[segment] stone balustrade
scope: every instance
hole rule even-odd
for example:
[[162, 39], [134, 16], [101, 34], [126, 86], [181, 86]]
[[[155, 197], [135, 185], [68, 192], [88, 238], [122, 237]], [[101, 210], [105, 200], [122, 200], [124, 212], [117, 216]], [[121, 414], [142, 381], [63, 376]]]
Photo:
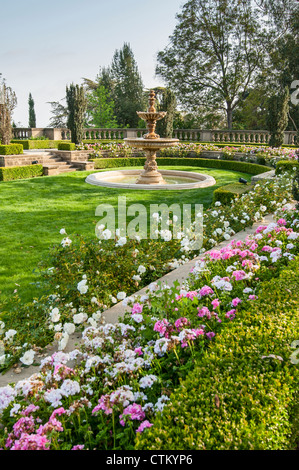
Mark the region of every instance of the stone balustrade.
[[[224, 130], [178, 129], [174, 129], [173, 133], [173, 137], [183, 142], [210, 142], [231, 144], [235, 143], [254, 144], [268, 144], [270, 137], [269, 131], [261, 130]], [[141, 137], [146, 133], [146, 129], [128, 128], [84, 128], [83, 140], [122, 140], [125, 138], [132, 138]], [[13, 134], [15, 139], [28, 139], [31, 137], [45, 137], [51, 140], [70, 140], [71, 134], [68, 129], [59, 128], [38, 128], [34, 129], [26, 128], [13, 128]], [[295, 145], [295, 140], [296, 132], [290, 131], [284, 132], [284, 145]]]

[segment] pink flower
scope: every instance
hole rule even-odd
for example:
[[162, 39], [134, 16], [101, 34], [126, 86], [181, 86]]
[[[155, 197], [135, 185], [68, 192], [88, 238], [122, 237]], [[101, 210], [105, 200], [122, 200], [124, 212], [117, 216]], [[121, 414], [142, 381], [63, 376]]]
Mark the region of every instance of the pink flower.
[[75, 450], [73, 451], [78, 450], [84, 450], [84, 445], [76, 445], [70, 450]]
[[210, 332], [206, 333], [206, 335], [210, 341], [215, 335], [215, 333], [213, 332]]
[[236, 311], [237, 310], [233, 309], [229, 311], [225, 314], [225, 317], [231, 319], [235, 318], [235, 313]]
[[249, 299], [252, 300], [256, 300], [258, 297], [254, 295], [249, 295]]
[[50, 443], [51, 443], [47, 438], [47, 437], [35, 434], [30, 434], [23, 433], [20, 437], [20, 439], [15, 441], [15, 442], [11, 450], [49, 450]]
[[284, 227], [287, 223], [285, 219], [284, 218], [280, 218], [277, 222], [278, 225], [283, 225]]
[[214, 294], [214, 292], [211, 287], [210, 287], [206, 285], [201, 288], [199, 294], [200, 292], [200, 296], [206, 296], [212, 294]]
[[143, 307], [143, 305], [138, 303], [135, 303], [132, 308], [132, 309], [131, 313], [134, 314], [138, 314], [142, 313]]
[[166, 331], [166, 329], [169, 324], [169, 322], [165, 319], [161, 320], [159, 320], [155, 323], [154, 327], [154, 331], [158, 332], [161, 334], [159, 335], [164, 335]]
[[130, 420], [137, 420], [141, 421], [145, 418], [145, 414], [143, 410], [141, 405], [135, 403], [131, 405], [130, 405], [125, 408], [123, 412], [120, 416], [120, 423], [123, 427], [125, 424], [125, 422], [123, 418], [126, 416], [128, 416]]
[[154, 425], [152, 424], [147, 420], [146, 420], [144, 421], [143, 421], [137, 429], [136, 432], [140, 432], [140, 433], [144, 431], [144, 429], [149, 428]]
[[215, 308], [219, 307], [220, 303], [221, 303], [218, 299], [214, 299], [211, 303], [213, 307], [213, 309], [217, 309]]
[[245, 271], [241, 270], [237, 270], [232, 273], [232, 276], [235, 277], [236, 281], [241, 280], [243, 280], [246, 276], [246, 275]]
[[241, 302], [243, 301], [241, 299], [237, 297], [238, 298], [234, 298], [231, 303], [232, 306], [235, 307]]
[[139, 348], [135, 348], [134, 351], [134, 352], [140, 356], [143, 354], [142, 349], [141, 347], [137, 347]]
[[175, 321], [175, 326], [177, 329], [178, 330], [182, 329], [182, 328], [190, 325], [190, 321], [186, 318], [184, 317], [183, 317], [179, 318], [179, 319]]
[[196, 309], [198, 310], [198, 316], [201, 317], [207, 316], [208, 319], [211, 318], [211, 314], [210, 310], [206, 307], [202, 307], [200, 310], [200, 308]]

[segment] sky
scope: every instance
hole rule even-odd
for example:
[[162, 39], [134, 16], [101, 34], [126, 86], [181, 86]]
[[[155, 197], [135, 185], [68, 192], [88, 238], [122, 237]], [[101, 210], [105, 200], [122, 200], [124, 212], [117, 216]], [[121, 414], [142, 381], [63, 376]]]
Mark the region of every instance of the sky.
[[155, 77], [156, 53], [166, 47], [177, 23], [176, 14], [180, 12], [185, 0], [17, 0], [11, 1], [3, 0], [1, 7], [0, 50], [0, 71], [7, 84], [16, 94], [18, 102], [13, 114], [13, 119], [17, 126], [28, 127], [28, 98], [31, 93], [35, 103], [37, 127], [48, 127], [51, 117], [50, 101], [58, 101], [64, 98], [66, 86], [72, 83], [83, 84], [82, 78], [95, 79], [101, 67], [110, 66], [115, 49], [122, 49], [124, 42], [130, 44], [146, 89], [164, 84], [160, 78]]

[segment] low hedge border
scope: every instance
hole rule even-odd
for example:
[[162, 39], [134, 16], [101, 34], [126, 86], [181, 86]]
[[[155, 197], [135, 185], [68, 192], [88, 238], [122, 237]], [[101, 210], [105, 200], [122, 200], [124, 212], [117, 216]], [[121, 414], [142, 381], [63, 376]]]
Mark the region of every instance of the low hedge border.
[[14, 155], [23, 154], [23, 147], [21, 144], [15, 143], [10, 143], [12, 144], [4, 145], [0, 145], [0, 155]]
[[37, 165], [31, 165], [15, 167], [6, 167], [0, 168], [0, 181], [10, 181], [14, 180], [30, 178], [39, 176], [43, 176], [43, 166], [39, 164], [35, 164]]
[[[233, 171], [237, 171], [254, 175], [260, 174], [269, 171], [269, 167], [261, 165], [244, 162], [224, 160], [220, 160], [197, 158], [172, 158], [158, 157], [157, 160], [159, 166], [169, 166], [179, 165], [192, 166], [200, 168], [207, 168], [224, 169]], [[145, 162], [145, 157], [135, 158], [103, 158], [94, 159], [95, 165], [95, 169], [101, 169], [131, 166], [143, 166]]]
[[294, 350], [291, 345], [294, 341], [299, 339], [298, 295], [299, 283], [299, 261], [297, 257], [277, 278], [264, 283], [258, 293], [259, 299], [245, 310], [219, 334], [193, 370], [170, 397], [170, 402], [156, 418], [153, 426], [137, 436], [136, 449], [156, 450], [160, 449], [175, 450], [294, 450], [299, 442], [298, 398], [299, 382], [299, 372], [298, 365], [291, 362], [290, 357]]
[[67, 143], [63, 142], [65, 143], [59, 143], [57, 147], [58, 150], [65, 151], [75, 151], [76, 149], [76, 144], [74, 143]]
[[238, 194], [241, 195], [249, 191], [253, 188], [253, 185], [249, 184], [250, 185], [245, 185], [241, 183], [234, 183], [232, 184], [226, 185], [218, 188], [214, 191], [213, 196], [213, 204], [218, 201], [223, 205], [230, 204], [231, 202]]
[[12, 138], [11, 143], [15, 143], [20, 144], [23, 146], [24, 150], [39, 149], [43, 149], [58, 148], [59, 143], [64, 143], [67, 141], [51, 140], [47, 139], [39, 140], [33, 140], [27, 139], [21, 140], [13, 139]]
[[298, 161], [280, 160], [282, 161], [278, 161], [276, 165], [275, 174], [278, 175], [286, 171], [294, 172], [293, 171], [294, 168], [299, 168], [299, 163]]

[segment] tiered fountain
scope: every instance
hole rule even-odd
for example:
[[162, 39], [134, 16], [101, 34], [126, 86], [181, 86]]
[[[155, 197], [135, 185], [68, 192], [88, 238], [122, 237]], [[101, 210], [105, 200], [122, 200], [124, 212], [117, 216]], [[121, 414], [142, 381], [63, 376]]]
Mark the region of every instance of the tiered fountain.
[[146, 156], [146, 161], [143, 170], [127, 170], [100, 172], [90, 175], [86, 178], [86, 182], [92, 184], [102, 186], [132, 189], [169, 189], [173, 190], [188, 189], [211, 186], [217, 183], [213, 177], [193, 172], [189, 172], [172, 170], [162, 170], [158, 171], [158, 167], [156, 159], [158, 151], [164, 148], [173, 147], [179, 143], [179, 139], [165, 138], [161, 138], [155, 131], [157, 121], [165, 117], [167, 112], [157, 112], [155, 106], [156, 99], [155, 92], [151, 89], [149, 97], [149, 109], [145, 112], [137, 112], [138, 116], [146, 122], [148, 133], [141, 138], [125, 138], [124, 142], [133, 148], [142, 149]]

